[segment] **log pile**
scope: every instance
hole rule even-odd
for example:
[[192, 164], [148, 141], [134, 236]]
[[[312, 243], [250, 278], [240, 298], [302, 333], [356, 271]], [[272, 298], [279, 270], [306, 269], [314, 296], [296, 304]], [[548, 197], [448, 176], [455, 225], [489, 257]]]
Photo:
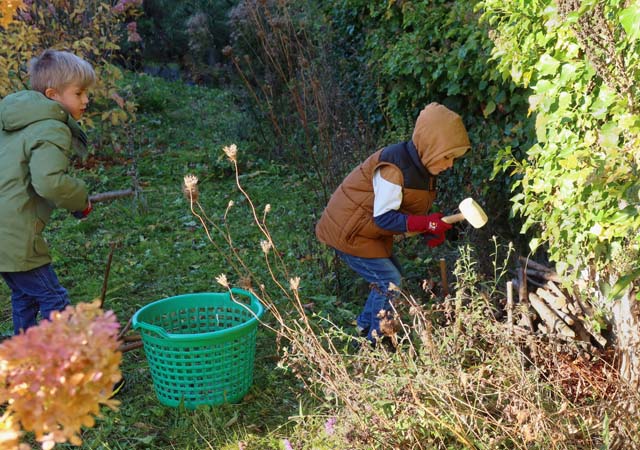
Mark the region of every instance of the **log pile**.
[[517, 288], [521, 314], [517, 326], [531, 331], [557, 337], [569, 341], [580, 341], [604, 347], [608, 341], [594, 327], [593, 312], [592, 308], [568, 290], [562, 287], [562, 279], [554, 270], [550, 268], [520, 256], [517, 271], [517, 276], [508, 287], [508, 291]]

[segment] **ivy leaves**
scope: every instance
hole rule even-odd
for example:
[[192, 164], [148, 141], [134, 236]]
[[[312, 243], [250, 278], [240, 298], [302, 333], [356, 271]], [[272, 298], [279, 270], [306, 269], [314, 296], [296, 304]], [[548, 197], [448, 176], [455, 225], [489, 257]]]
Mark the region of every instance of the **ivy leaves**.
[[[628, 272], [628, 264], [617, 264], [622, 255], [637, 255], [640, 220], [638, 201], [633, 195], [638, 189], [638, 174], [640, 122], [618, 80], [632, 78], [637, 86], [638, 74], [633, 68], [623, 71], [620, 61], [639, 61], [634, 43], [638, 37], [637, 23], [640, 18], [640, 3], [636, 2], [625, 9], [620, 9], [618, 1], [582, 2], [580, 9], [568, 12], [560, 9], [552, 1], [526, 2], [519, 6], [494, 0], [482, 1], [485, 13], [483, 18], [495, 27], [495, 58], [502, 73], [519, 74], [514, 80], [524, 86], [530, 85], [533, 92], [529, 99], [529, 113], [535, 115], [537, 144], [529, 149], [527, 159], [517, 163], [505, 161], [499, 167], [510, 167], [523, 178], [518, 186], [521, 190], [512, 199], [515, 212], [525, 216], [524, 231], [535, 225], [540, 230], [539, 237], [531, 241], [532, 250], [543, 243], [548, 245], [551, 258], [574, 267], [582, 267], [592, 264], [616, 273]], [[612, 36], [621, 36], [623, 41], [597, 47], [589, 36], [600, 31], [589, 27], [606, 22]], [[602, 67], [602, 61], [608, 61], [611, 67]], [[531, 74], [530, 79], [523, 78], [524, 73]], [[627, 34], [615, 30], [620, 26]], [[606, 77], [613, 73], [616, 79]]]
[[640, 23], [640, 2], [635, 2], [627, 8], [621, 11], [619, 15], [619, 19], [620, 23], [624, 29], [628, 37], [629, 41], [634, 42], [640, 38], [640, 27], [638, 27], [638, 23]]

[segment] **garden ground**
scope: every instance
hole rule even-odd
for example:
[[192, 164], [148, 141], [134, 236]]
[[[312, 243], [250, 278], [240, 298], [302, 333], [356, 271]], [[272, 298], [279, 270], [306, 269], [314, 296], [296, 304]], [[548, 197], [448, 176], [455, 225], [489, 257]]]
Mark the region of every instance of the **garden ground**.
[[[222, 226], [222, 217], [231, 199], [235, 204], [227, 218], [235, 248], [249, 264], [260, 265], [260, 235], [248, 214], [245, 200], [236, 187], [234, 174], [222, 151], [223, 146], [236, 142], [246, 188], [257, 206], [271, 205], [271, 231], [276, 242], [283, 242], [283, 256], [305, 281], [314, 279], [314, 268], [307, 258], [309, 231], [299, 232], [301, 226], [308, 228], [313, 219], [313, 202], [306, 201], [302, 175], [292, 174], [286, 168], [254, 159], [242, 149], [251, 136], [243, 136], [245, 116], [234, 105], [232, 97], [225, 92], [173, 83], [142, 76], [130, 80], [140, 90], [141, 108], [128, 141], [124, 135], [114, 135], [113, 147], [125, 148], [120, 154], [108, 148], [101, 149], [98, 157], [92, 157], [76, 175], [86, 181], [92, 193], [130, 188], [134, 165], [143, 192], [136, 198], [97, 204], [87, 220], [79, 222], [64, 211], [55, 212], [46, 232], [59, 278], [70, 293], [73, 303], [96, 299], [101, 292], [110, 244], [116, 243], [104, 308], [114, 310], [123, 326], [140, 307], [155, 300], [184, 293], [225, 291], [214, 279], [225, 272], [233, 283], [237, 282], [225, 258], [208, 240], [198, 220], [193, 216], [181, 191], [183, 176], [193, 173], [200, 178], [200, 201], [213, 221]], [[295, 416], [308, 413], [306, 402], [295, 382], [276, 366], [277, 358], [273, 335], [260, 328], [253, 386], [244, 403], [194, 411], [163, 407], [156, 399], [143, 349], [134, 350], [124, 355], [122, 368], [127, 384], [117, 398], [122, 402], [117, 412], [104, 409], [104, 418], [83, 435], [85, 449], [165, 449], [238, 448], [238, 441], [244, 441], [251, 448], [278, 448]], [[5, 334], [12, 330], [8, 288], [3, 283], [0, 287], [1, 312], [0, 327]], [[145, 101], [152, 103], [154, 111], [145, 111]]]

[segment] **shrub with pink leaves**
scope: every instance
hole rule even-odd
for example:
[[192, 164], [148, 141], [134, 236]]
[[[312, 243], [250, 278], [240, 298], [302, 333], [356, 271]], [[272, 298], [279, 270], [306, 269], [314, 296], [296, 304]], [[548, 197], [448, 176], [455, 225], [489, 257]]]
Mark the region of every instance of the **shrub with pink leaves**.
[[114, 384], [122, 377], [119, 368], [122, 355], [118, 348], [118, 333], [119, 325], [112, 311], [104, 312], [97, 301], [92, 303], [82, 303], [53, 314], [50, 321], [45, 321], [21, 334], [13, 337], [0, 345], [0, 404], [6, 408], [0, 424], [0, 450], [21, 448], [19, 442], [23, 430], [32, 432], [45, 450], [53, 448], [56, 443], [69, 442], [74, 445], [81, 444], [80, 432], [82, 427], [92, 427], [100, 413], [101, 404], [115, 410], [119, 402], [110, 398]]

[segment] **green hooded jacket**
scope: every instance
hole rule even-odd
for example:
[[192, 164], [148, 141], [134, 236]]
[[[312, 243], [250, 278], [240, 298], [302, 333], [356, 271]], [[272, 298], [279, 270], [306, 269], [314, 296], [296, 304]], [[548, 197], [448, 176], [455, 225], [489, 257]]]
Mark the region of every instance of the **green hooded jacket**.
[[54, 208], [64, 208], [70, 211], [82, 211], [88, 206], [88, 193], [84, 182], [68, 175], [69, 157], [72, 147], [79, 151], [86, 149], [86, 136], [77, 123], [60, 104], [35, 91], [22, 91], [7, 96], [0, 103], [0, 272], [17, 272], [31, 270], [51, 262], [48, 246], [42, 234]]

